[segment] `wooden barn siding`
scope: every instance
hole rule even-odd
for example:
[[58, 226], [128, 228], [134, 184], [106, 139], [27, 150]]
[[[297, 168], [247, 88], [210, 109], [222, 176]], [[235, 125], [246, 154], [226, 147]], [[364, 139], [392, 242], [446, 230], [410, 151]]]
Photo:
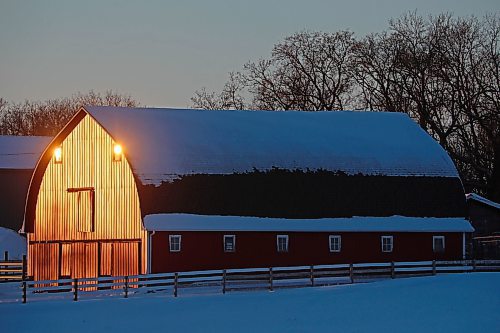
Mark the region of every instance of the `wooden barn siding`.
[[240, 174], [218, 175], [188, 175], [170, 182], [165, 182], [157, 187], [151, 185], [139, 186], [143, 214], [166, 213], [188, 213], [206, 215], [221, 215], [304, 218], [367, 216], [387, 216], [398, 215], [407, 216], [460, 217], [466, 216], [465, 194], [460, 179], [452, 177], [414, 177], [350, 175], [326, 171], [312, 171], [306, 172], [276, 169], [265, 172], [257, 171]]
[[[98, 271], [100, 248], [105, 244], [113, 244], [128, 240], [135, 244], [124, 248], [130, 250], [126, 256], [123, 249], [118, 251], [119, 259], [114, 259], [120, 273], [126, 273], [125, 262], [127, 260], [130, 272], [137, 273], [139, 268], [132, 266], [141, 264], [141, 272], [146, 273], [147, 253], [147, 233], [142, 227], [141, 215], [138, 194], [133, 175], [126, 157], [126, 146], [121, 162], [113, 162], [112, 155], [114, 140], [87, 114], [62, 143], [62, 163], [55, 163], [54, 159], [50, 160], [44, 173], [37, 199], [34, 232], [29, 234], [29, 244], [28, 254], [30, 259], [29, 274], [38, 279], [57, 277], [53, 272], [59, 272], [59, 264], [63, 268], [61, 273], [67, 273], [69, 263], [73, 264], [71, 277], [96, 276]], [[94, 232], [78, 232], [78, 218], [89, 218], [92, 212], [77, 212], [76, 208], [89, 210], [90, 204], [75, 204], [78, 194], [67, 192], [71, 188], [95, 188]], [[56, 243], [56, 249], [61, 244], [73, 243], [70, 247], [56, 251], [50, 250], [50, 258], [40, 258], [46, 251], [43, 247], [54, 248], [52, 244], [44, 243]], [[60, 251], [71, 254], [72, 259], [58, 257]], [[111, 258], [105, 258], [104, 262], [111, 263]], [[125, 245], [115, 245], [120, 249]], [[101, 270], [106, 271], [106, 267], [101, 266]], [[138, 247], [140, 241], [140, 252]]]
[[[462, 233], [452, 233], [339, 233], [335, 232], [327, 233], [313, 232], [309, 233], [287, 232], [156, 232], [152, 238], [152, 273], [212, 269], [235, 268], [268, 267], [346, 263], [435, 260], [447, 260], [462, 259]], [[276, 237], [279, 233], [289, 235], [289, 251], [285, 253], [277, 253]], [[236, 235], [236, 252], [223, 252], [223, 234]], [[445, 235], [445, 253], [433, 253], [432, 235]], [[394, 248], [392, 253], [385, 253], [381, 251], [381, 235], [392, 235], [394, 240]], [[169, 252], [169, 234], [182, 235], [181, 252]], [[328, 235], [341, 235], [341, 253], [329, 252]]]

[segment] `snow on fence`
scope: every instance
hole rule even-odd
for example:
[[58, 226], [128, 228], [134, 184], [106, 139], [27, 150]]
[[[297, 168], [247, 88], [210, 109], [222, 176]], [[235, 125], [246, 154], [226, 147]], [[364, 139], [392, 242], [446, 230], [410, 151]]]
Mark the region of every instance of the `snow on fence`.
[[37, 281], [21, 279], [21, 283], [6, 283], [10, 288], [0, 288], [0, 302], [33, 301], [41, 300], [68, 299], [78, 300], [88, 298], [111, 297], [126, 297], [143, 295], [154, 296], [164, 296], [169, 295], [176, 297], [182, 294], [221, 293], [256, 290], [287, 288], [334, 285], [367, 282], [383, 279], [415, 276], [434, 275], [444, 273], [480, 272], [489, 271], [500, 271], [500, 260], [462, 260], [458, 261], [437, 261], [344, 264], [326, 265], [216, 270], [153, 274], [130, 276], [107, 277]]

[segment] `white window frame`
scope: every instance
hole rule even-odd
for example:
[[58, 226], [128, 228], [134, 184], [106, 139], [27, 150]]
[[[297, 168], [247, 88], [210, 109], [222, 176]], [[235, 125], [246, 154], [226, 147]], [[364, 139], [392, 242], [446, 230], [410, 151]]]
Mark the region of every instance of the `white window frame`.
[[[439, 235], [437, 236], [433, 236], [433, 252], [436, 253], [441, 253], [445, 252], [446, 247], [445, 242], [445, 236]], [[443, 246], [442, 251], [437, 251], [435, 247], [435, 240], [437, 239], [442, 239], [442, 242]]]
[[[224, 235], [223, 238], [223, 248], [224, 252], [231, 253], [236, 251], [236, 235]], [[231, 237], [233, 240], [233, 246], [232, 250], [228, 250], [226, 247], [226, 239], [230, 239]]]
[[[386, 253], [390, 253], [393, 252], [394, 244], [393, 236], [381, 236], [381, 248], [382, 252]], [[389, 244], [390, 248], [386, 249], [384, 246], [384, 240], [387, 240], [385, 239], [390, 240], [388, 244]]]
[[[180, 252], [181, 250], [182, 236], [180, 235], [169, 235], [169, 251], [172, 252]], [[178, 249], [173, 249], [172, 245], [173, 245], [172, 241], [174, 238], [178, 238], [178, 245], [179, 245]]]
[[[329, 248], [330, 252], [341, 252], [341, 235], [329, 235]], [[333, 239], [337, 239], [338, 248], [336, 250], [333, 246], [332, 248], [332, 241]]]
[[[287, 235], [277, 235], [276, 240], [277, 248], [277, 252], [281, 253], [285, 253], [288, 252], [289, 248], [289, 236]], [[281, 239], [285, 239], [285, 249], [280, 249], [279, 240]]]

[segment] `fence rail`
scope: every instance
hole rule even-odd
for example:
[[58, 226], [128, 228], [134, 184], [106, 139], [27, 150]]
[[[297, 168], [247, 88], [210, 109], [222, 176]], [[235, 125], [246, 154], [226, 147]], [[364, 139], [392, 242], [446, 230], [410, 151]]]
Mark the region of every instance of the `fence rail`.
[[[386, 263], [365, 263], [265, 268], [214, 270], [155, 274], [74, 279], [66, 279], [39, 281], [23, 280], [14, 288], [8, 289], [0, 289], [0, 301], [21, 301], [25, 303], [29, 300], [43, 300], [59, 298], [72, 299], [76, 301], [81, 298], [92, 298], [116, 296], [127, 298], [131, 296], [144, 294], [169, 295], [176, 297], [184, 293], [214, 292], [221, 293], [240, 291], [287, 288], [344, 284], [403, 277], [432, 275], [450, 273], [500, 271], [500, 260], [463, 260], [459, 261], [390, 262]], [[0, 266], [6, 263], [0, 261]]]
[[26, 264], [26, 256], [24, 255], [22, 260], [10, 260], [8, 251], [5, 251], [4, 256], [4, 260], [0, 260], [0, 282], [13, 281], [18, 280], [22, 280], [25, 278], [27, 265]]

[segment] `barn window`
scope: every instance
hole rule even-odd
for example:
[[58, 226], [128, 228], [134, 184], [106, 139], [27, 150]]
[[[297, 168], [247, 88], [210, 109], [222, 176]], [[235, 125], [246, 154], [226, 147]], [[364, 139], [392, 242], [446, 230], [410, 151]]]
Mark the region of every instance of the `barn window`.
[[382, 236], [381, 238], [382, 252], [392, 252], [393, 250], [393, 236]]
[[280, 252], [288, 252], [288, 235], [277, 235], [277, 251]]
[[340, 252], [341, 250], [341, 236], [339, 235], [330, 235], [329, 238], [329, 246], [330, 252]]
[[180, 252], [181, 250], [181, 235], [169, 235], [169, 242], [170, 252]]
[[88, 187], [82, 188], [67, 188], [69, 195], [71, 214], [72, 221], [76, 224], [76, 228], [78, 232], [93, 232], [94, 228], [95, 212], [94, 214], [95, 201], [94, 188]]
[[445, 248], [445, 237], [443, 236], [433, 236], [433, 250], [435, 253], [439, 253], [444, 252]]
[[224, 235], [223, 239], [224, 241], [224, 252], [235, 252], [235, 235]]
[[113, 148], [113, 161], [118, 162], [122, 160], [122, 149], [121, 145], [117, 144], [115, 144]]
[[54, 151], [54, 157], [55, 163], [62, 163], [62, 148], [60, 147], [56, 147]]

